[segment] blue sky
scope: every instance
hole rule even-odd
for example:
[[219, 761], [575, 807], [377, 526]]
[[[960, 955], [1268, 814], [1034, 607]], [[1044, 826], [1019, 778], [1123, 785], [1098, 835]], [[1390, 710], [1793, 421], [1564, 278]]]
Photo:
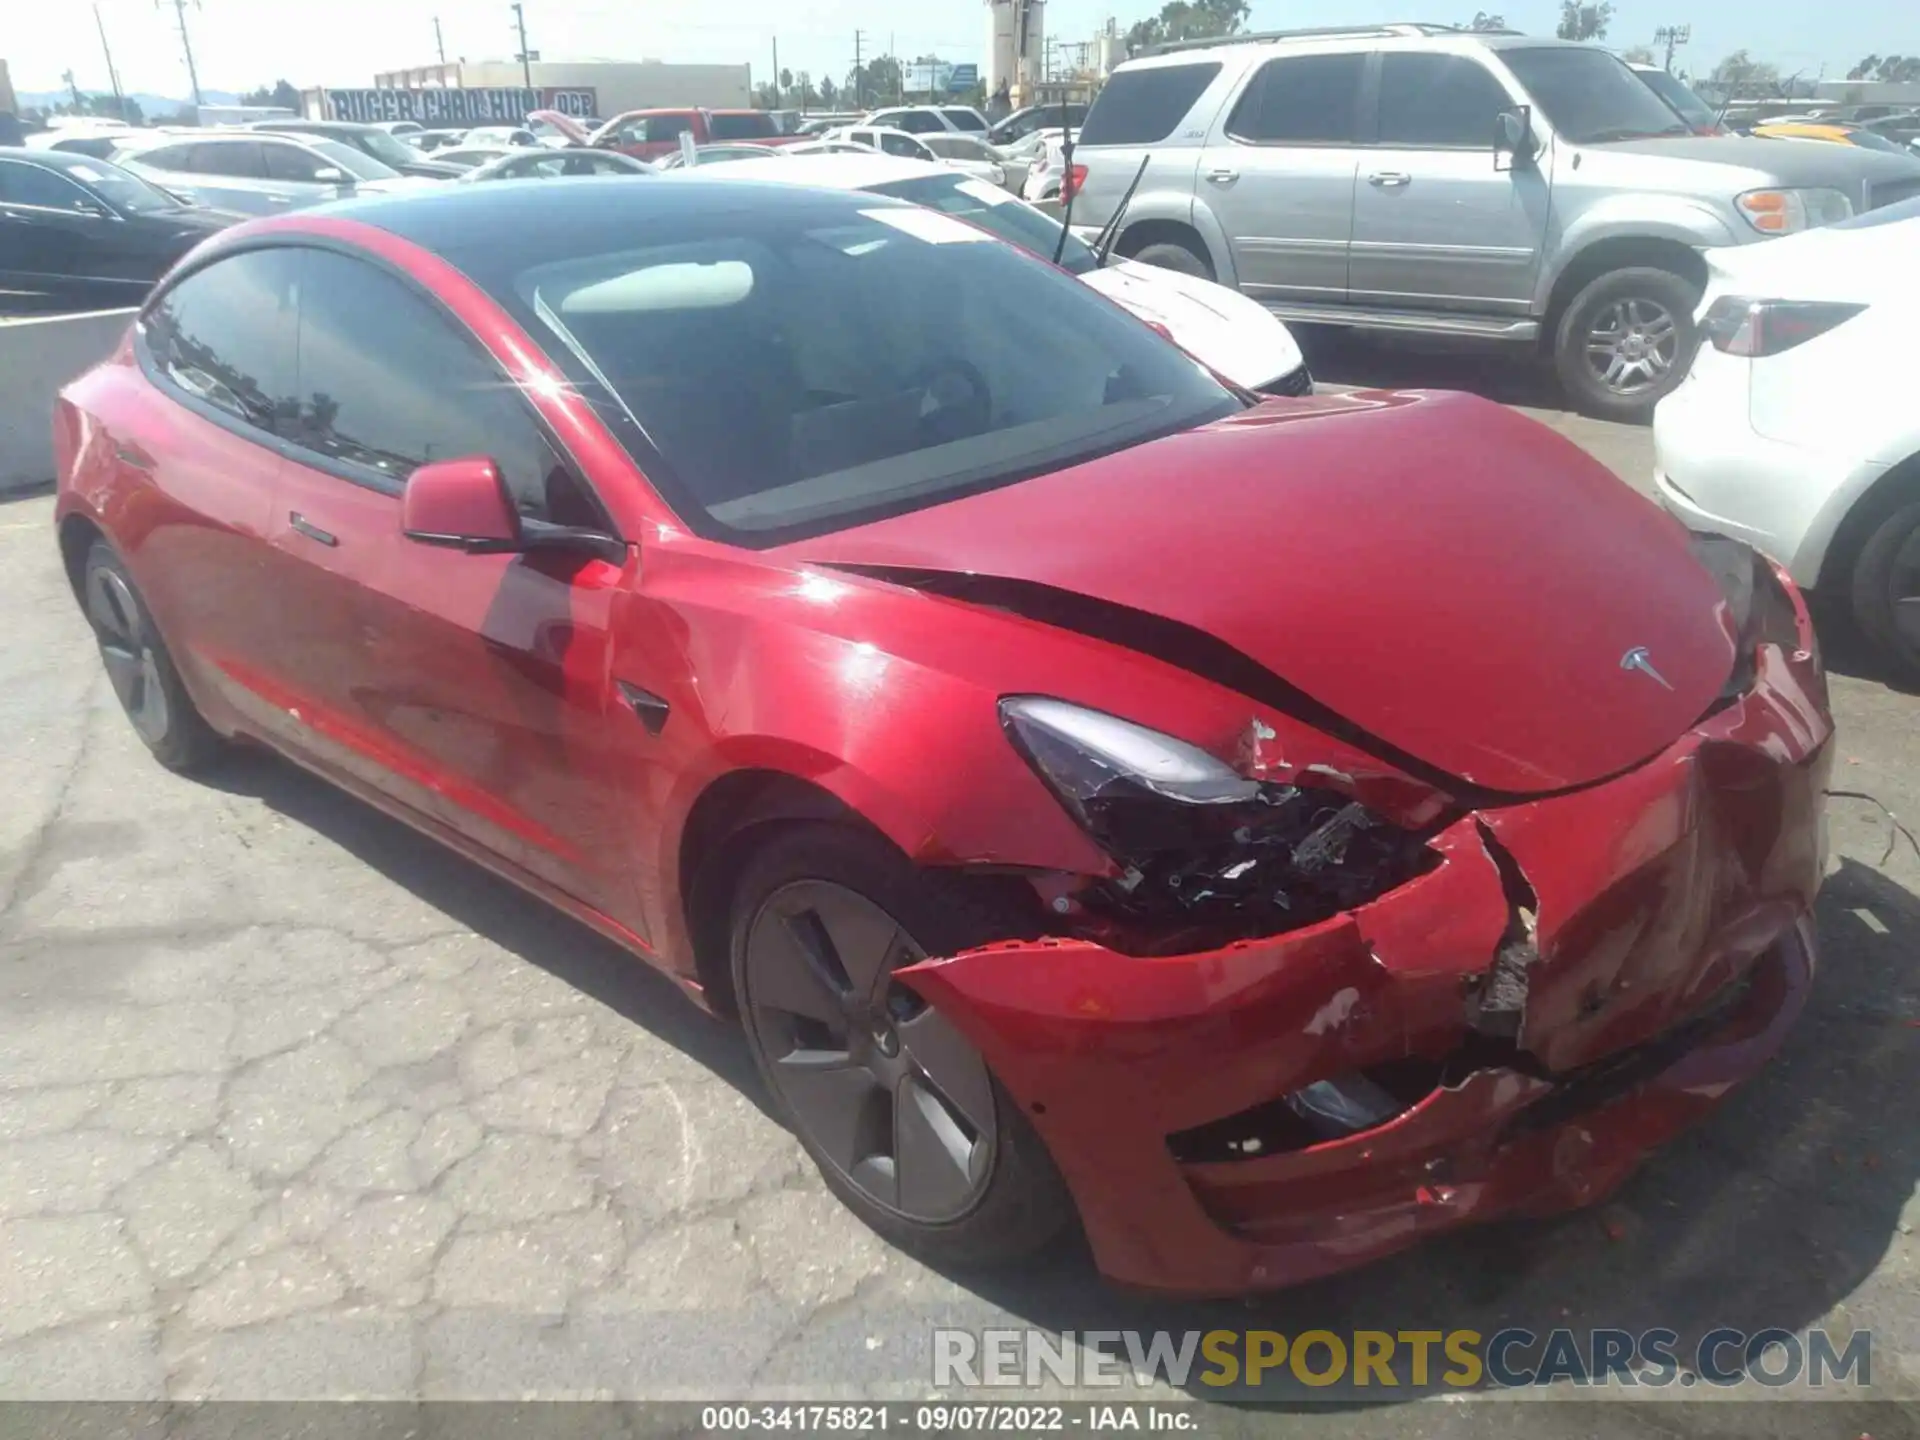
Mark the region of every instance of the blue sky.
[[[749, 62], [760, 79], [770, 67], [768, 37], [778, 35], [783, 67], [842, 76], [851, 63], [854, 29], [867, 31], [867, 48], [978, 61], [985, 31], [985, 0], [640, 0], [525, 0], [531, 43], [550, 58], [600, 57]], [[450, 57], [501, 58], [515, 49], [507, 0], [202, 0], [187, 10], [203, 85], [240, 90], [283, 77], [302, 85], [367, 83], [374, 71], [433, 61], [433, 16], [440, 16]], [[1650, 42], [1655, 27], [1670, 20], [1691, 23], [1694, 37], [1678, 63], [1705, 73], [1720, 56], [1742, 47], [1790, 72], [1841, 74], [1866, 52], [1920, 53], [1920, 2], [1888, 0], [1618, 0], [1608, 44]], [[84, 89], [107, 88], [91, 4], [78, 0], [6, 0], [0, 46], [20, 90], [54, 89], [69, 65]], [[172, 0], [98, 0], [127, 89], [184, 96], [187, 80], [172, 22]], [[1470, 18], [1477, 5], [1431, 0], [1253, 0], [1254, 26], [1323, 25], [1388, 18], [1456, 22]], [[1127, 9], [1110, 0], [1051, 0], [1046, 29], [1066, 42], [1088, 39], [1109, 15], [1125, 26], [1159, 5], [1139, 0]], [[1479, 1], [1524, 31], [1550, 34], [1558, 15], [1557, 0]]]

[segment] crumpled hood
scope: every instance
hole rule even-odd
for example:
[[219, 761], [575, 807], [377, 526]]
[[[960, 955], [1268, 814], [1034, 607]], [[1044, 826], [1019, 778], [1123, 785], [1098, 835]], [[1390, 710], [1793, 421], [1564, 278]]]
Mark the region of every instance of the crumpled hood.
[[1302, 363], [1301, 351], [1283, 323], [1257, 302], [1217, 283], [1122, 259], [1081, 275], [1079, 279], [1145, 321], [1161, 323], [1179, 346], [1218, 374], [1246, 388], [1257, 389], [1293, 372]]
[[[1461, 394], [1368, 392], [1272, 404], [1062, 471], [786, 547], [793, 562], [968, 573], [1044, 585], [1168, 619], [1221, 640], [1378, 742], [1483, 790], [1518, 795], [1567, 790], [1625, 770], [1663, 749], [1705, 713], [1731, 674], [1735, 642], [1716, 583], [1691, 556], [1685, 530], [1561, 436], [1498, 405]], [[1653, 672], [1622, 664], [1637, 649]]]

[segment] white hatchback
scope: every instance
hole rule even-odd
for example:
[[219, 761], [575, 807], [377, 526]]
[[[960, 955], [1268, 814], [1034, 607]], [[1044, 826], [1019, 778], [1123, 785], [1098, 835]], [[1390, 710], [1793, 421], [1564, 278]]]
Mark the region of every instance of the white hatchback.
[[735, 163], [704, 173], [712, 179], [774, 181], [846, 190], [865, 190], [913, 202], [964, 220], [1051, 261], [1058, 249], [1060, 266], [1162, 332], [1220, 376], [1247, 389], [1270, 395], [1304, 395], [1312, 392], [1312, 380], [1293, 335], [1264, 306], [1211, 281], [1129, 261], [1103, 258], [1086, 241], [1070, 233], [1061, 244], [1062, 225], [996, 185], [940, 165], [870, 153], [866, 154], [792, 154]]
[[1913, 337], [1920, 322], [1920, 199], [1754, 246], [1708, 250], [1709, 281], [1698, 319], [1701, 341], [1688, 378], [1656, 408], [1656, 489], [1664, 506], [1694, 529], [1725, 533], [1746, 541], [1782, 563], [1801, 587], [1825, 592], [1848, 605], [1861, 631], [1881, 655], [1911, 678], [1920, 679], [1920, 410], [1913, 387]]

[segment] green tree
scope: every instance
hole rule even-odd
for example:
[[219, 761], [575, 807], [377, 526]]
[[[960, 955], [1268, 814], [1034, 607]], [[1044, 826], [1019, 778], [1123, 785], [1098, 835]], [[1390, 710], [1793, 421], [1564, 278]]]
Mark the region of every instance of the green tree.
[[1622, 59], [1628, 63], [1650, 65], [1655, 63], [1655, 57], [1651, 48], [1643, 44], [1628, 47], [1620, 52]]
[[818, 92], [819, 100], [823, 108], [831, 109], [839, 95], [839, 88], [830, 76], [823, 76], [819, 83]]
[[1560, 20], [1556, 32], [1560, 39], [1576, 41], [1603, 39], [1614, 14], [1614, 7], [1610, 0], [1600, 0], [1596, 3], [1583, 3], [1579, 0], [1562, 0]]
[[1500, 31], [1508, 28], [1504, 16], [1483, 11], [1477, 11], [1472, 20], [1459, 27], [1471, 31]]
[[271, 86], [262, 86], [241, 96], [238, 101], [240, 105], [284, 108], [298, 113], [300, 107], [300, 92], [286, 80], [280, 79]]
[[1222, 37], [1238, 33], [1244, 26], [1249, 14], [1248, 0], [1169, 0], [1157, 15], [1136, 23], [1127, 30], [1126, 41], [1129, 53], [1136, 53], [1164, 43]]
[[1853, 81], [1874, 81], [1888, 83], [1904, 83], [1920, 80], [1920, 56], [1905, 56], [1890, 54], [1884, 57], [1875, 54], [1867, 57], [1849, 71], [1846, 79]]
[[892, 56], [879, 56], [850, 72], [845, 85], [847, 92], [855, 97], [854, 104], [874, 107], [891, 103], [901, 92], [902, 71], [898, 61]]
[[1731, 53], [1718, 62], [1705, 83], [1726, 98], [1772, 96], [1780, 91], [1782, 82], [1777, 66], [1752, 60], [1748, 51], [1743, 49]]

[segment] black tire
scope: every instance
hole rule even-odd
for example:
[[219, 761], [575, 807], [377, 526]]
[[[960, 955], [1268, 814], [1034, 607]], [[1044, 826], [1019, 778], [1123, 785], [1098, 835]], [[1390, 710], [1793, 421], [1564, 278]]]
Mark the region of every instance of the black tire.
[[[1675, 273], [1649, 266], [1608, 271], [1584, 287], [1567, 307], [1555, 332], [1553, 362], [1573, 406], [1589, 416], [1630, 423], [1648, 422], [1657, 403], [1681, 383], [1692, 361], [1696, 340], [1693, 316], [1700, 294], [1690, 282]], [[1618, 334], [1622, 365], [1630, 368], [1611, 385], [1596, 366], [1601, 358], [1593, 351], [1602, 334]], [[1622, 308], [1651, 322], [1643, 328], [1624, 320]], [[1644, 374], [1646, 368], [1660, 368], [1657, 377]], [[1670, 322], [1670, 329], [1660, 325], [1657, 315]], [[1617, 330], [1612, 325], [1616, 316], [1623, 321]]]
[[[892, 1243], [933, 1263], [963, 1267], [1005, 1265], [1031, 1255], [1059, 1235], [1074, 1217], [1071, 1199], [1051, 1158], [1022, 1111], [949, 1025], [943, 1043], [957, 1042], [970, 1055], [991, 1095], [992, 1121], [974, 1139], [979, 1171], [962, 1211], [938, 1222], [914, 1217], [878, 1199], [851, 1176], [871, 1161], [850, 1168], [825, 1145], [791, 1102], [780, 1067], [803, 1047], [777, 1032], [780, 1007], [760, 1002], [755, 982], [769, 961], [748, 956], [765, 925], [783, 925], [772, 906], [800, 894], [851, 892], [899, 927], [886, 953], [894, 956], [900, 936], [921, 955], [945, 954], [1022, 931], [1022, 923], [941, 878], [918, 869], [882, 837], [842, 824], [810, 822], [777, 827], [746, 862], [733, 891], [730, 933], [732, 980], [754, 1060], [784, 1120], [810, 1154], [830, 1189], [868, 1225]], [[889, 1144], [901, 1148], [893, 1118], [903, 1087], [890, 1093], [884, 1107]], [[922, 1003], [899, 1027], [945, 1022]], [[893, 1051], [911, 1066], [917, 1061], [909, 1044]], [[862, 1123], [848, 1119], [840, 1129], [851, 1134]], [[821, 1041], [854, 1049], [851, 1038]], [[921, 1093], [940, 1095], [930, 1084]], [[827, 1054], [808, 1045], [807, 1054]]]
[[1140, 263], [1155, 266], [1209, 281], [1215, 279], [1212, 265], [1208, 258], [1187, 245], [1179, 242], [1158, 242], [1145, 245], [1129, 257]]
[[[1851, 608], [1857, 625], [1877, 653], [1906, 683], [1920, 683], [1920, 499], [1899, 506], [1881, 522], [1864, 544], [1854, 567], [1851, 585]], [[1903, 629], [1898, 614], [1904, 610], [1915, 614]]]
[[81, 596], [83, 610], [93, 630], [111, 683], [131, 724], [155, 757], [168, 768], [184, 774], [207, 766], [223, 753], [226, 744], [204, 719], [188, 694], [141, 595], [117, 554], [105, 540], [96, 541], [86, 557]]

